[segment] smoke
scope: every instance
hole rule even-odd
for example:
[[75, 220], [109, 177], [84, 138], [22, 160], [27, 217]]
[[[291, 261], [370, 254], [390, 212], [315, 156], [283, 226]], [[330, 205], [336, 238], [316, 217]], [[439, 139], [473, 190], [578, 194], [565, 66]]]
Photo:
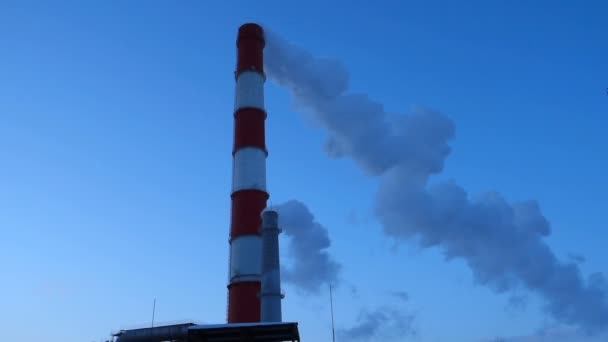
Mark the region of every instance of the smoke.
[[608, 324], [608, 309], [606, 279], [599, 273], [585, 281], [576, 262], [559, 261], [544, 239], [551, 233], [550, 225], [536, 201], [529, 200], [510, 203], [498, 192], [489, 192], [473, 196], [455, 182], [429, 182], [430, 177], [441, 172], [450, 150], [448, 143], [454, 136], [455, 127], [451, 120], [438, 112], [420, 108], [404, 115], [388, 114], [381, 104], [369, 99], [367, 95], [348, 93], [349, 74], [342, 64], [334, 60], [315, 57], [298, 47], [283, 40], [272, 32], [267, 32], [266, 69], [269, 78], [290, 90], [298, 107], [307, 111], [318, 125], [327, 131], [326, 152], [333, 158], [347, 157], [352, 159], [368, 174], [379, 179], [379, 188], [375, 203], [375, 212], [386, 234], [398, 240], [412, 239], [424, 247], [439, 247], [448, 259], [463, 259], [472, 270], [477, 281], [500, 293], [523, 286], [546, 300], [546, 310], [558, 321], [587, 329], [606, 328]]
[[581, 264], [585, 262], [586, 260], [586, 258], [580, 254], [570, 253], [569, 255], [568, 253], [568, 258], [569, 258], [574, 262], [578, 264]]
[[527, 308], [528, 302], [528, 297], [524, 295], [513, 294], [508, 298], [507, 303], [507, 310], [512, 313], [516, 313], [523, 310]]
[[409, 300], [409, 295], [407, 292], [403, 291], [395, 291], [391, 293], [392, 295], [393, 296], [399, 299], [404, 302], [410, 301]]
[[307, 293], [318, 293], [323, 285], [337, 283], [341, 265], [334, 261], [328, 252], [331, 242], [326, 228], [314, 220], [314, 217], [304, 204], [295, 200], [291, 200], [272, 208], [279, 213], [279, 226], [290, 239], [289, 255], [293, 258], [293, 265], [289, 268], [285, 267], [281, 270], [283, 280], [294, 285], [299, 289]]
[[482, 342], [604, 342], [608, 340], [608, 334], [604, 333], [592, 335], [582, 333], [576, 329], [569, 327], [552, 327], [542, 329], [536, 333], [524, 336], [510, 337], [502, 337], [482, 340]]
[[382, 340], [399, 337], [399, 340], [408, 335], [416, 335], [416, 331], [413, 325], [415, 320], [415, 315], [406, 314], [396, 308], [384, 307], [370, 311], [362, 310], [359, 314], [357, 322], [353, 327], [346, 329], [342, 329], [337, 332], [341, 340], [355, 341]]

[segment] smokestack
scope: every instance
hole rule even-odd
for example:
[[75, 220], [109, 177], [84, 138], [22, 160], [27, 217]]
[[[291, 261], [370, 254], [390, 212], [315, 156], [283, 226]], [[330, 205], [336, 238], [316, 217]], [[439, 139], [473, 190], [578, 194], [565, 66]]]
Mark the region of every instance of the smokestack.
[[261, 26], [251, 23], [240, 26], [238, 34], [237, 43], [238, 54], [236, 71], [235, 126], [233, 157], [233, 172], [231, 202], [230, 265], [228, 293], [228, 323], [260, 322], [261, 261], [262, 247], [260, 232], [262, 222], [261, 215], [266, 206], [266, 202], [269, 196], [266, 190], [266, 159], [265, 132], [264, 87], [265, 77], [263, 69], [263, 51], [265, 44], [264, 32]]
[[280, 278], [279, 245], [279, 236], [280, 230], [278, 227], [278, 215], [276, 211], [265, 211], [262, 216], [263, 220], [262, 237], [263, 245], [262, 266], [261, 299], [261, 322], [282, 322], [281, 300], [283, 297], [281, 293]]

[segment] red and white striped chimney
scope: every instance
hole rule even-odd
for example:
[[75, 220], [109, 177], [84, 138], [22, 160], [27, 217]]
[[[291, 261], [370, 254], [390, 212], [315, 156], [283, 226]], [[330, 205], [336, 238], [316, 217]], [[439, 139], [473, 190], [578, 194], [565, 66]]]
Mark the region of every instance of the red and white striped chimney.
[[238, 54], [236, 71], [235, 126], [233, 156], [233, 166], [230, 247], [230, 266], [228, 292], [228, 323], [259, 322], [261, 306], [261, 265], [262, 245], [261, 236], [262, 214], [269, 196], [266, 190], [266, 162], [267, 152], [265, 142], [265, 125], [266, 113], [264, 107], [264, 87], [265, 77], [263, 69], [263, 51], [265, 44], [263, 28], [257, 24], [247, 23], [239, 28], [237, 43]]

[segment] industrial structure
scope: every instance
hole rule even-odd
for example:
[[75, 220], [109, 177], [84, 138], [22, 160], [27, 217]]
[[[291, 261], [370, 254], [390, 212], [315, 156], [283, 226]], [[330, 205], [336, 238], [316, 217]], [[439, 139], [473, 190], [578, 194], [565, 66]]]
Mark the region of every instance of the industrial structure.
[[267, 211], [263, 213], [262, 238], [262, 252], [262, 270], [261, 293], [261, 320], [264, 322], [278, 322], [282, 321], [282, 316], [281, 301], [284, 297], [281, 291], [280, 282], [279, 242], [278, 235], [281, 231], [278, 227], [278, 215], [276, 211]]
[[265, 41], [262, 28], [254, 24], [244, 24], [239, 30], [237, 41], [238, 54], [236, 71], [235, 122], [233, 157], [233, 169], [230, 244], [230, 278], [228, 302], [228, 323], [255, 322], [260, 321], [261, 262], [262, 248], [260, 229], [262, 224], [261, 212], [265, 209], [269, 196], [266, 190], [266, 162], [267, 152], [265, 142], [265, 127], [266, 113], [264, 107], [264, 89], [263, 52]]
[[264, 85], [265, 81], [263, 53], [265, 42], [263, 27], [249, 22], [239, 28], [237, 40], [236, 92], [235, 96], [233, 162], [231, 198], [230, 250], [227, 324], [207, 325], [197, 325], [192, 323], [160, 326], [140, 329], [122, 330], [113, 335], [117, 342], [212, 342], [263, 341], [267, 342], [300, 341], [297, 323], [282, 323], [281, 301], [283, 297], [280, 279], [279, 243], [279, 222], [277, 212], [265, 208], [269, 197], [266, 187], [266, 158], [268, 154], [265, 142], [265, 122], [267, 114], [264, 105]]

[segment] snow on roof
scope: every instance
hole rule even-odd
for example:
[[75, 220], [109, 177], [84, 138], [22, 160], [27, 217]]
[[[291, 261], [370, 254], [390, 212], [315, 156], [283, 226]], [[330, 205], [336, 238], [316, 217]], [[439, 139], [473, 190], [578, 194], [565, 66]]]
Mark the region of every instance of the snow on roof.
[[211, 329], [232, 328], [246, 327], [265, 326], [273, 326], [290, 325], [297, 324], [294, 322], [258, 322], [256, 323], [238, 323], [218, 324], [196, 325], [190, 326], [188, 330], [200, 330]]

